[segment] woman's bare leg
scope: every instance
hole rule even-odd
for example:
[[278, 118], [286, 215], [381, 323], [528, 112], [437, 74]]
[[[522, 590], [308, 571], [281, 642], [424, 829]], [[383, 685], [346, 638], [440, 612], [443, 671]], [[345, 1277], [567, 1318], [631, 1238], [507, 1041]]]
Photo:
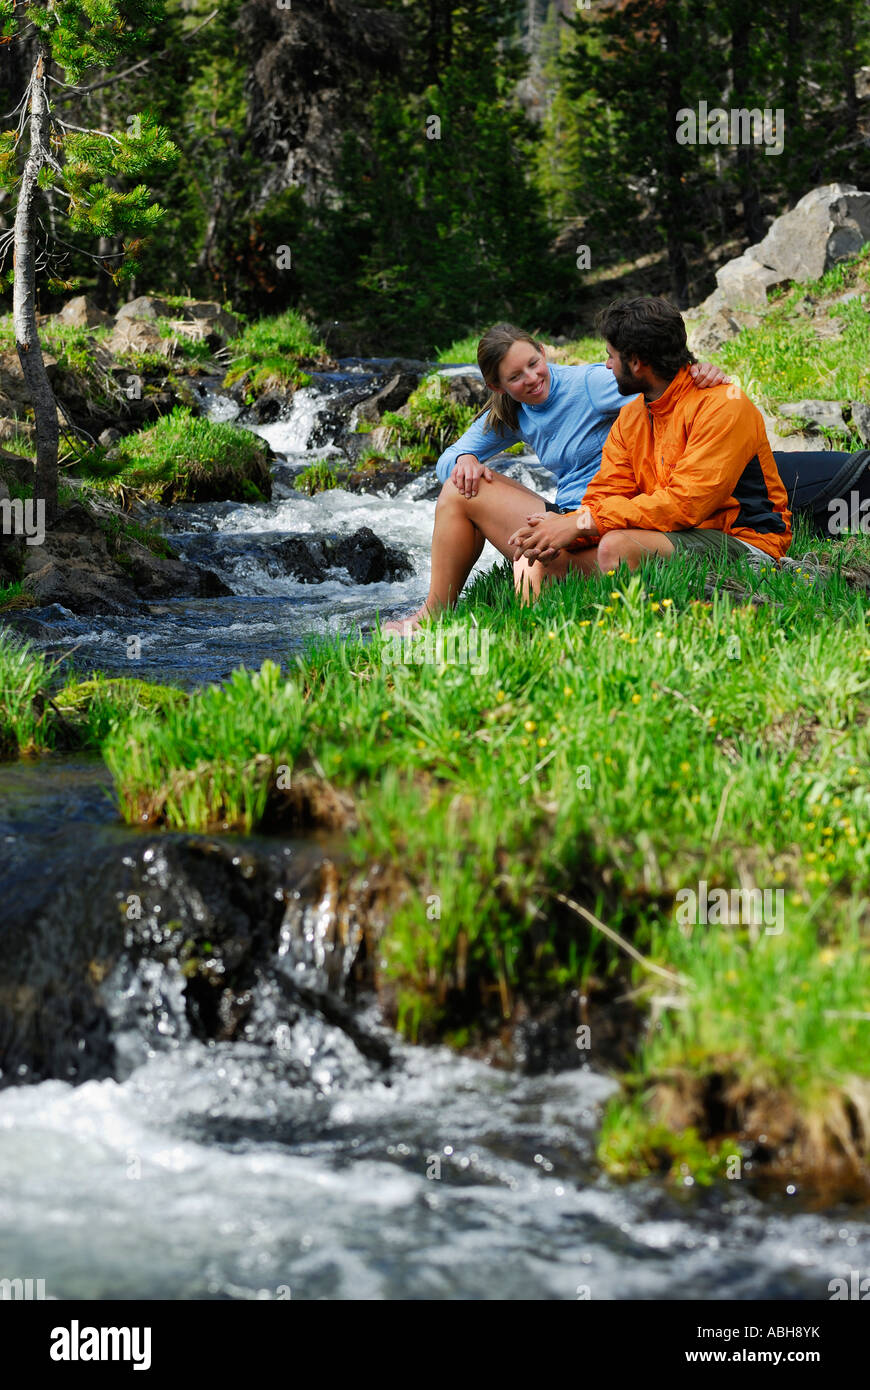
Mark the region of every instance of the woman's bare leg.
[[404, 633], [414, 631], [423, 620], [454, 606], [472, 568], [481, 554], [485, 540], [489, 540], [506, 558], [513, 560], [513, 548], [508, 546], [508, 538], [524, 523], [529, 514], [544, 509], [541, 497], [512, 479], [498, 475], [490, 482], [483, 480], [475, 497], [464, 497], [450, 480], [444, 484], [436, 508], [433, 536], [430, 587], [425, 603], [408, 618], [384, 624], [383, 630]]
[[543, 584], [559, 580], [572, 569], [588, 574], [597, 571], [597, 546], [575, 552], [561, 551], [546, 565], [538, 561], [531, 562], [524, 558], [514, 562], [514, 587], [523, 604], [530, 604], [540, 593]]

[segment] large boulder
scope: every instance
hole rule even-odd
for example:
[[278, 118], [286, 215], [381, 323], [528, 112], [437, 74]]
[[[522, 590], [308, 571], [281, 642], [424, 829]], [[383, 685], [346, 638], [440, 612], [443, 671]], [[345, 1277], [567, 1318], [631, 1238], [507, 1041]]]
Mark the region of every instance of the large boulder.
[[100, 554], [90, 559], [75, 542], [69, 541], [62, 548], [67, 554], [60, 556], [61, 547], [56, 543], [51, 547], [32, 547], [25, 557], [22, 588], [38, 607], [56, 603], [73, 612], [83, 614], [124, 615], [138, 610], [135, 591], [118, 566], [108, 566]]
[[723, 309], [716, 312], [712, 318], [705, 320], [691, 328], [688, 333], [688, 343], [692, 352], [704, 359], [719, 350], [723, 344], [739, 334], [743, 328], [759, 326], [760, 318], [756, 315], [735, 310]]
[[838, 401], [807, 400], [777, 405], [778, 414], [785, 419], [796, 419], [809, 421], [816, 429], [828, 428], [836, 430], [845, 430], [846, 426], [842, 406]]
[[155, 353], [168, 357], [172, 351], [172, 339], [162, 337], [157, 326], [146, 319], [140, 319], [127, 316], [119, 319], [105, 345], [109, 352], [115, 356], [122, 356], [132, 353]]
[[813, 189], [801, 199], [792, 210], [774, 221], [765, 237], [751, 252], [760, 265], [769, 267], [783, 279], [801, 282], [818, 279], [836, 263], [856, 254], [870, 238], [870, 192], [859, 191], [855, 185], [835, 183]]
[[115, 317], [117, 323], [127, 319], [153, 319], [157, 317], [171, 318], [175, 314], [170, 305], [164, 300], [154, 296], [139, 296], [121, 306]]
[[748, 248], [740, 257], [728, 262], [716, 272], [717, 289], [700, 307], [700, 311], [709, 315], [725, 309], [743, 307], [765, 311], [768, 289], [778, 285], [818, 279], [835, 264], [857, 253], [870, 238], [870, 194], [851, 184], [834, 183], [812, 189], [790, 211], [775, 219], [762, 241]]
[[482, 407], [488, 399], [490, 394], [481, 374], [470, 371], [465, 373], [448, 376], [445, 397], [450, 402], [465, 406]]
[[372, 422], [378, 421], [386, 411], [394, 411], [404, 405], [418, 384], [418, 375], [404, 372], [396, 372], [377, 393], [364, 400], [356, 410], [356, 419]]
[[232, 314], [223, 309], [221, 305], [215, 301], [198, 301], [190, 300], [185, 303], [182, 309], [176, 311], [172, 317], [179, 322], [179, 327], [193, 337], [195, 332], [208, 338], [219, 337], [223, 341], [237, 336], [240, 331], [239, 320]]
[[[767, 292], [788, 278], [771, 268], [761, 264], [755, 257], [753, 253], [756, 248], [749, 248], [743, 255], [730, 261], [716, 272], [717, 290], [711, 298], [717, 309], [739, 306], [763, 310], [767, 307]], [[712, 308], [714, 304], [707, 300], [707, 305]]]
[[46, 533], [43, 544], [24, 546], [22, 587], [37, 607], [58, 604], [75, 614], [121, 615], [138, 611], [141, 599], [177, 597], [212, 597], [226, 595], [232, 592], [213, 572], [186, 563], [174, 556], [159, 556], [130, 536], [124, 536], [112, 552], [98, 519], [82, 504], [74, 501], [59, 516]]
[[54, 317], [56, 322], [66, 326], [86, 328], [108, 326], [112, 321], [111, 315], [100, 309], [90, 297], [85, 295], [80, 295], [68, 301]]

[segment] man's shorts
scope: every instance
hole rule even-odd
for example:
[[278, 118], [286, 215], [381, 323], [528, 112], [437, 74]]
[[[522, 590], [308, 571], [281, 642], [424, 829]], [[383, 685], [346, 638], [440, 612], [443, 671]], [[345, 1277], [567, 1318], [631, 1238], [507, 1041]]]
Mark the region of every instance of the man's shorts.
[[730, 559], [745, 558], [749, 555], [762, 559], [776, 565], [777, 561], [766, 552], [728, 533], [712, 528], [689, 528], [678, 532], [664, 533], [676, 549], [699, 554], [707, 554]]
[[[728, 533], [712, 528], [689, 528], [678, 532], [664, 533], [676, 549], [701, 554], [706, 554], [733, 559], [744, 557], [751, 555], [775, 565], [777, 561], [765, 551]], [[550, 502], [545, 502], [545, 507], [548, 512], [567, 514], [578, 508], [565, 508]]]

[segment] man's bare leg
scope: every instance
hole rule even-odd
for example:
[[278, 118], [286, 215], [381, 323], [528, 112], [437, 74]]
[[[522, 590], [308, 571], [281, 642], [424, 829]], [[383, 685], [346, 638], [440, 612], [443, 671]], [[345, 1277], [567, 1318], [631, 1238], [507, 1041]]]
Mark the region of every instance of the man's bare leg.
[[541, 497], [512, 479], [497, 475], [491, 482], [481, 481], [477, 496], [464, 497], [450, 480], [444, 484], [436, 506], [432, 548], [430, 588], [424, 604], [407, 618], [384, 624], [382, 631], [404, 634], [414, 631], [422, 621], [454, 606], [471, 571], [488, 539], [507, 559], [513, 559], [513, 548], [508, 546], [508, 538], [525, 522], [528, 515], [544, 508]]

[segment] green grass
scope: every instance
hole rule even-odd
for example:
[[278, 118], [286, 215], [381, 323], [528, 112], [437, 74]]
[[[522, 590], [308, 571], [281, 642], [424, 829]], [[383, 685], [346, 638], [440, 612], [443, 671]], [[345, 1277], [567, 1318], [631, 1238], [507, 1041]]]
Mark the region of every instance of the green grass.
[[263, 500], [270, 493], [270, 475], [261, 438], [240, 427], [194, 415], [187, 407], [178, 406], [151, 426], [122, 438], [113, 447], [114, 458], [107, 458], [104, 450], [91, 450], [77, 465], [82, 476], [135, 491], [139, 495], [165, 502], [224, 499], [247, 501]]
[[35, 459], [36, 455], [36, 438], [28, 434], [17, 432], [0, 445], [6, 452]]
[[172, 548], [161, 533], [152, 527], [145, 527], [116, 515], [101, 519], [100, 526], [106, 536], [110, 553], [118, 560], [129, 559], [125, 547], [125, 542], [132, 540], [146, 547], [160, 557], [170, 557], [173, 553]]
[[390, 430], [390, 447], [395, 460], [405, 461], [416, 467], [434, 463], [445, 448], [465, 431], [478, 413], [477, 407], [462, 405], [449, 398], [450, 380], [437, 374], [430, 374], [421, 381], [406, 403], [407, 415], [387, 410], [381, 418], [380, 425]]
[[435, 349], [435, 361], [444, 364], [451, 364], [476, 363], [478, 345], [483, 329], [481, 331], [456, 339], [443, 349]]
[[308, 384], [310, 378], [300, 365], [326, 358], [326, 346], [315, 338], [306, 320], [294, 310], [288, 310], [280, 315], [260, 319], [246, 327], [231, 345], [231, 365], [224, 379], [224, 386], [228, 387], [246, 373], [250, 373], [247, 388], [249, 398], [270, 387], [299, 386]]
[[[629, 992], [651, 1020], [603, 1130], [600, 1154], [611, 1171], [632, 1176], [659, 1168], [707, 1182], [733, 1153], [748, 1105], [769, 1127], [777, 1114], [793, 1117], [805, 1166], [826, 1161], [844, 1141], [867, 1149], [868, 1028], [870, 849], [869, 599], [838, 574], [814, 579], [811, 565], [787, 572], [733, 563], [707, 600], [705, 562], [688, 558], [589, 579], [574, 576], [546, 591], [532, 608], [518, 607], [505, 565], [476, 581], [440, 633], [449, 640], [441, 658], [403, 663], [388, 640], [322, 639], [283, 674], [273, 662], [189, 695], [131, 687], [95, 681], [54, 700], [66, 720], [99, 737], [126, 820], [203, 831], [281, 824], [280, 770], [313, 771], [353, 794], [358, 824], [346, 839], [352, 861], [364, 875], [376, 861], [390, 866], [398, 886], [372, 968], [400, 1026], [413, 1037], [482, 1036], [524, 1000], [575, 990]], [[747, 885], [784, 893], [782, 933], [742, 923], [681, 926], [676, 894], [703, 881], [729, 890]], [[35, 715], [32, 694], [46, 682], [41, 657], [27, 662], [0, 647], [0, 723], [22, 748], [57, 738], [57, 725]], [[870, 540], [812, 542], [800, 528], [793, 553], [870, 560]], [[636, 962], [556, 899], [560, 891], [589, 910], [670, 979]], [[798, 1142], [784, 1133], [768, 1147], [793, 1160]]]
[[110, 678], [98, 671], [85, 679], [74, 677], [62, 681], [63, 657], [52, 662], [26, 641], [0, 629], [0, 761], [12, 759], [24, 754], [35, 755], [58, 749], [75, 750], [99, 748], [110, 732], [137, 714], [145, 712], [154, 717], [186, 702], [188, 696], [181, 690], [132, 678]]
[[312, 496], [318, 492], [334, 489], [337, 485], [337, 479], [334, 471], [327, 460], [319, 460], [300, 471], [294, 481], [294, 489]]
[[570, 364], [586, 364], [603, 363], [606, 354], [603, 340], [596, 337], [588, 336], [571, 340], [558, 348], [558, 361]]

